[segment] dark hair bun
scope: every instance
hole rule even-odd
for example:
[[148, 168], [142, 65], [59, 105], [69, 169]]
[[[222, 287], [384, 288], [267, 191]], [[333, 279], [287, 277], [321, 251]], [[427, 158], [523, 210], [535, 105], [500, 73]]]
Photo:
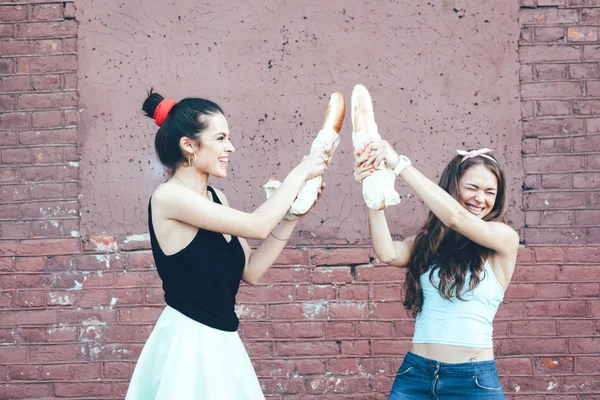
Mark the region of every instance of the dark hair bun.
[[154, 115], [155, 111], [159, 104], [164, 98], [163, 96], [157, 93], [153, 92], [153, 88], [151, 88], [146, 99], [143, 104], [142, 109], [147, 116], [154, 119]]
[[[158, 156], [163, 165], [173, 172], [181, 164], [186, 162], [187, 156], [183, 154], [182, 150], [179, 143], [182, 137], [188, 137], [194, 140], [199, 141], [201, 137], [201, 133], [208, 128], [210, 121], [210, 117], [216, 114], [224, 114], [222, 109], [215, 103], [209, 100], [198, 98], [185, 98], [174, 104], [165, 119], [156, 133], [155, 140], [155, 148]], [[142, 109], [148, 117], [155, 119], [155, 112], [164, 97], [156, 92], [151, 88], [143, 104]]]

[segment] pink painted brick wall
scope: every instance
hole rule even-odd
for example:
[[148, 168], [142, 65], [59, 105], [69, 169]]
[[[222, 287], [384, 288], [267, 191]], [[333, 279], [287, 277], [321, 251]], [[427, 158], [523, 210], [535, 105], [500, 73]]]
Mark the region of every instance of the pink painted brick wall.
[[[73, 2], [2, 2], [0, 14], [0, 399], [122, 399], [140, 350], [164, 304], [160, 285], [146, 241], [119, 234], [78, 238], [79, 224], [77, 52]], [[600, 194], [600, 108], [600, 79], [597, 29], [600, 24], [600, 0], [521, 0], [520, 17], [521, 104], [523, 123], [523, 204], [526, 220], [523, 235], [527, 245], [520, 251], [516, 273], [495, 321], [495, 339], [500, 375], [510, 400], [584, 400], [600, 396]], [[240, 330], [268, 398], [342, 400], [386, 399], [396, 370], [409, 346], [414, 322], [401, 307], [403, 270], [377, 264], [370, 247], [314, 246], [287, 249], [258, 286], [241, 286], [237, 310], [242, 320]]]
[[49, 2], [42, 4], [35, 2], [15, 2], [0, 5], [0, 233], [1, 239], [15, 239], [35, 237], [54, 237], [77, 236], [79, 231], [78, 172], [78, 131], [76, 79], [77, 67], [75, 43], [78, 25], [71, 14], [72, 2]]
[[521, 36], [519, 42], [522, 119], [523, 123], [523, 162], [524, 176], [523, 205], [525, 213], [524, 239], [528, 246], [523, 253], [507, 295], [505, 314], [500, 311], [497, 321], [508, 318], [506, 337], [499, 340], [498, 353], [506, 387], [515, 399], [594, 399], [600, 391], [600, 321], [598, 312], [600, 292], [600, 209], [598, 199], [600, 184], [600, 148], [598, 96], [600, 54], [597, 50], [600, 19], [600, 2], [591, 0], [523, 0], [520, 15]]

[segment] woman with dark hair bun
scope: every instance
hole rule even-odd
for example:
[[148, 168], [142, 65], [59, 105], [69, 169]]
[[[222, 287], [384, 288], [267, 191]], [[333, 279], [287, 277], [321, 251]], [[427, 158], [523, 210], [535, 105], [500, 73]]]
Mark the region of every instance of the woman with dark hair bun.
[[[164, 98], [151, 90], [141, 109], [159, 125], [155, 141], [158, 157], [171, 173], [170, 179], [156, 188], [149, 202], [148, 219], [152, 251], [165, 294], [166, 307], [162, 313], [139, 358], [126, 396], [128, 400], [172, 399], [183, 400], [248, 400], [265, 399], [246, 351], [236, 331], [239, 321], [234, 310], [236, 294], [241, 280], [253, 285], [264, 275], [282, 251], [299, 219], [291, 220], [283, 219], [306, 180], [322, 175], [327, 170], [328, 154], [320, 149], [312, 152], [294, 168], [273, 195], [253, 212], [248, 213], [231, 208], [224, 193], [208, 185], [209, 177], [226, 178], [230, 156], [234, 151], [227, 122], [222, 109], [212, 101], [198, 98], [187, 98], [178, 102]], [[253, 252], [244, 238], [263, 239], [262, 244]]]
[[389, 398], [390, 400], [421, 399], [505, 399], [493, 357], [492, 322], [514, 270], [519, 242], [518, 233], [506, 224], [506, 180], [498, 160], [486, 149], [467, 151], [459, 150], [443, 171], [438, 185], [420, 173], [405, 155], [399, 156], [385, 140], [374, 140], [355, 152], [354, 176], [358, 183], [374, 173], [382, 162], [409, 185], [430, 210], [428, 220], [418, 233], [401, 241], [393, 242], [383, 210], [368, 209], [369, 228], [374, 251], [380, 260], [389, 265], [406, 268], [404, 307], [417, 318], [411, 347], [398, 371]]

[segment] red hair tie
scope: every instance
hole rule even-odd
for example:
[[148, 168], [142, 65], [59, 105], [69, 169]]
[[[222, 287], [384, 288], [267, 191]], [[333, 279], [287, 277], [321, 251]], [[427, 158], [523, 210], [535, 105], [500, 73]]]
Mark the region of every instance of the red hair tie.
[[154, 113], [154, 117], [155, 121], [158, 126], [162, 126], [167, 117], [169, 112], [172, 108], [177, 102], [173, 100], [165, 98], [159, 104], [156, 108]]

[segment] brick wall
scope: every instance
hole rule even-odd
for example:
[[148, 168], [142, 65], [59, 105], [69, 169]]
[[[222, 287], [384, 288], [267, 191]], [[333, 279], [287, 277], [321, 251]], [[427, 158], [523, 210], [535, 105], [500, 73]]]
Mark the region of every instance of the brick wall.
[[0, 227], [2, 239], [70, 236], [72, 231], [77, 232], [79, 224], [78, 205], [77, 121], [78, 117], [76, 83], [76, 36], [77, 24], [73, 18], [73, 4], [69, 2], [30, 4], [24, 2], [12, 5], [2, 5], [0, 11], [0, 91], [0, 109], [1, 114], [0, 129], [1, 160]]
[[[520, 15], [521, 34], [519, 52], [521, 67], [520, 79], [523, 126], [523, 166], [525, 174], [523, 201], [526, 217], [524, 237], [528, 247], [523, 253], [503, 312], [511, 321], [501, 328], [507, 337], [500, 340], [498, 351], [504, 371], [506, 388], [515, 392], [514, 398], [592, 399], [600, 396], [600, 253], [600, 149], [599, 120], [600, 89], [599, 52], [600, 0], [522, 0]], [[521, 393], [536, 393], [529, 397]]]
[[[161, 288], [144, 236], [98, 236], [79, 238], [76, 67], [76, 25], [73, 2], [0, 2], [0, 399], [71, 398], [122, 399], [137, 357], [163, 305]], [[600, 2], [567, 0], [522, 1], [521, 19], [522, 33], [520, 50], [523, 129], [524, 203], [527, 221], [523, 234], [528, 246], [521, 250], [514, 279], [495, 321], [496, 348], [502, 381], [510, 399], [559, 400], [591, 399], [600, 397], [600, 245], [600, 214], [598, 207], [600, 175], [600, 93], [599, 49]], [[240, 331], [268, 397], [292, 399], [385, 399], [398, 366], [409, 346], [414, 322], [401, 307], [403, 270], [376, 264], [370, 247], [312, 247], [288, 248], [258, 286], [241, 286], [237, 311], [242, 319]]]

